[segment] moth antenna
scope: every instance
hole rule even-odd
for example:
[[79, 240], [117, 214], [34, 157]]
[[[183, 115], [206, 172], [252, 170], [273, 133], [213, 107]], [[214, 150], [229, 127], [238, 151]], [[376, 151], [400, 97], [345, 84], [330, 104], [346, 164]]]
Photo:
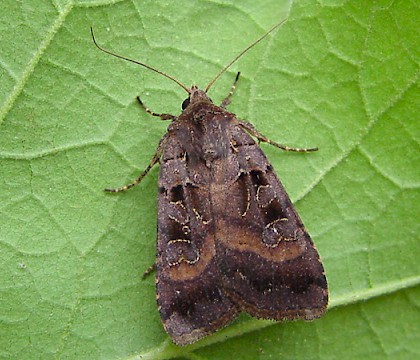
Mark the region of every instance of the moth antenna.
[[171, 80], [176, 83], [186, 91], [190, 94], [190, 89], [178, 80], [175, 78], [161, 71], [146, 64], [112, 52], [102, 47], [98, 44], [94, 35], [93, 29], [92, 27], [90, 28], [93, 41], [96, 47], [100, 50], [108, 54], [121, 59], [131, 62], [144, 67], [157, 73]]
[[286, 18], [275, 25], [265, 33], [259, 38], [253, 42], [242, 51], [232, 60], [212, 79], [205, 89], [206, 94], [210, 88], [223, 73], [234, 63], [243, 55], [249, 50], [260, 42], [272, 32], [277, 28], [284, 24], [287, 20], [287, 18]]

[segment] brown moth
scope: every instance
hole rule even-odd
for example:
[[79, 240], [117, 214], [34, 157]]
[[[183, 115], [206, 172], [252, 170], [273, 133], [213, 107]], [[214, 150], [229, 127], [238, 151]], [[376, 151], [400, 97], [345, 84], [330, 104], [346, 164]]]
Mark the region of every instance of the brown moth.
[[138, 184], [155, 164], [160, 163], [159, 183], [156, 276], [157, 303], [164, 328], [175, 343], [182, 346], [193, 342], [224, 327], [243, 311], [255, 317], [275, 320], [314, 319], [324, 315], [328, 301], [327, 281], [318, 253], [272, 166], [253, 137], [287, 151], [308, 152], [318, 148], [302, 149], [289, 147], [275, 143], [258, 132], [250, 123], [237, 119], [236, 115], [226, 110], [240, 74], [238, 73], [229, 95], [216, 107], [206, 93], [223, 72], [244, 53], [281, 25], [282, 21], [236, 56], [202, 91], [195, 85], [189, 88], [170, 76], [143, 63], [112, 53], [98, 45], [92, 32], [93, 41], [98, 48], [107, 53], [143, 66], [174, 81], [188, 92], [188, 98], [183, 102], [181, 115], [159, 114], [151, 111], [137, 98], [145, 111], [164, 120], [172, 120], [167, 132], [161, 140], [147, 169], [131, 184], [115, 189], [104, 189], [109, 192], [125, 191]]

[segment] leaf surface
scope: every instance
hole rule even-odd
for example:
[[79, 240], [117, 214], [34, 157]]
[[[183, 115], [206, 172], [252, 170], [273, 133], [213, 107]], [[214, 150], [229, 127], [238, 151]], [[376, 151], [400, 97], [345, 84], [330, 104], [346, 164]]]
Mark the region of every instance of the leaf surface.
[[[71, 359], [124, 358], [168, 359], [173, 357], [209, 359], [230, 358], [232, 354], [241, 359], [270, 358], [331, 358], [402, 359], [420, 356], [419, 306], [420, 252], [419, 231], [419, 124], [417, 112], [419, 104], [419, 4], [413, 1], [380, 2], [322, 1], [269, 1], [263, 6], [256, 1], [192, 2], [113, 1], [48, 2], [39, 0], [21, 3], [6, 1], [1, 14], [0, 116], [0, 358], [67, 358]], [[147, 166], [168, 123], [162, 123], [140, 110], [134, 98], [138, 95], [154, 111], [178, 114], [186, 93], [174, 83], [147, 70], [106, 55], [94, 48], [89, 29], [92, 25], [99, 43], [114, 52], [143, 61], [173, 76], [189, 86], [194, 83], [203, 88], [227, 62], [272, 25], [287, 16], [287, 23], [240, 59], [209, 91], [216, 104], [228, 93], [236, 72], [241, 70], [241, 79], [229, 110], [252, 123], [271, 139], [292, 146], [321, 148], [314, 154], [285, 153], [262, 143], [263, 148], [291, 196], [323, 259], [331, 291], [330, 310], [324, 318], [311, 323], [274, 323], [241, 316], [231, 326], [191, 346], [179, 348], [171, 344], [162, 327], [155, 303], [153, 276], [142, 282], [141, 275], [154, 260], [156, 231], [157, 167], [133, 191], [112, 196], [103, 193], [102, 188], [119, 186], [131, 181]]]

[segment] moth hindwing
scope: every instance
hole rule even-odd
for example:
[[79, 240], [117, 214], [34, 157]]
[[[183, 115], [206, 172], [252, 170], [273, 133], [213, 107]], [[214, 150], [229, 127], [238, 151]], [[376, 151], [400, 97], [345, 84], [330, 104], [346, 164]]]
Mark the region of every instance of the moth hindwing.
[[[203, 91], [194, 86], [189, 88], [165, 74], [184, 88], [189, 95], [182, 105], [183, 110], [180, 116], [154, 113], [140, 103], [147, 112], [164, 120], [172, 120], [149, 166], [133, 183], [116, 189], [105, 189], [110, 192], [124, 191], [139, 183], [154, 165], [160, 161], [158, 208], [158, 229], [156, 271], [157, 302], [164, 328], [178, 346], [189, 344], [225, 326], [243, 311], [255, 317], [275, 320], [312, 319], [320, 317], [326, 310], [328, 299], [327, 283], [322, 263], [312, 241], [271, 165], [253, 137], [286, 150], [303, 152], [317, 150], [292, 148], [275, 143], [262, 135], [250, 123], [239, 120], [226, 109], [239, 76], [239, 72], [231, 91], [220, 107], [214, 105], [206, 93], [217, 77]], [[254, 43], [258, 42], [279, 24]]]

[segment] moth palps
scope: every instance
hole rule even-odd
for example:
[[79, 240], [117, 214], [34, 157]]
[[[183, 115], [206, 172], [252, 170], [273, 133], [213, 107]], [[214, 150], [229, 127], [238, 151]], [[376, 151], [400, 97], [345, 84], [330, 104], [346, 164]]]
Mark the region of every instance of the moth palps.
[[167, 133], [162, 138], [148, 167], [133, 183], [116, 189], [105, 189], [109, 192], [125, 191], [138, 184], [155, 164], [160, 163], [159, 184], [156, 274], [157, 302], [164, 328], [177, 345], [189, 344], [225, 326], [243, 311], [255, 317], [274, 320], [313, 319], [320, 317], [326, 310], [328, 299], [327, 283], [322, 263], [312, 241], [271, 165], [253, 137], [287, 151], [309, 152], [317, 149], [291, 148], [274, 142], [262, 135], [250, 123], [236, 119], [236, 115], [226, 110], [239, 77], [239, 72], [231, 90], [220, 106], [215, 106], [206, 93], [223, 72], [244, 53], [284, 22], [275, 26], [239, 54], [202, 91], [195, 85], [189, 88], [174, 78], [145, 64], [113, 53], [99, 46], [91, 33], [96, 46], [107, 53], [143, 66], [174, 81], [189, 93], [182, 105], [182, 113], [178, 116], [154, 113], [139, 102], [145, 111], [164, 120], [171, 120]]

